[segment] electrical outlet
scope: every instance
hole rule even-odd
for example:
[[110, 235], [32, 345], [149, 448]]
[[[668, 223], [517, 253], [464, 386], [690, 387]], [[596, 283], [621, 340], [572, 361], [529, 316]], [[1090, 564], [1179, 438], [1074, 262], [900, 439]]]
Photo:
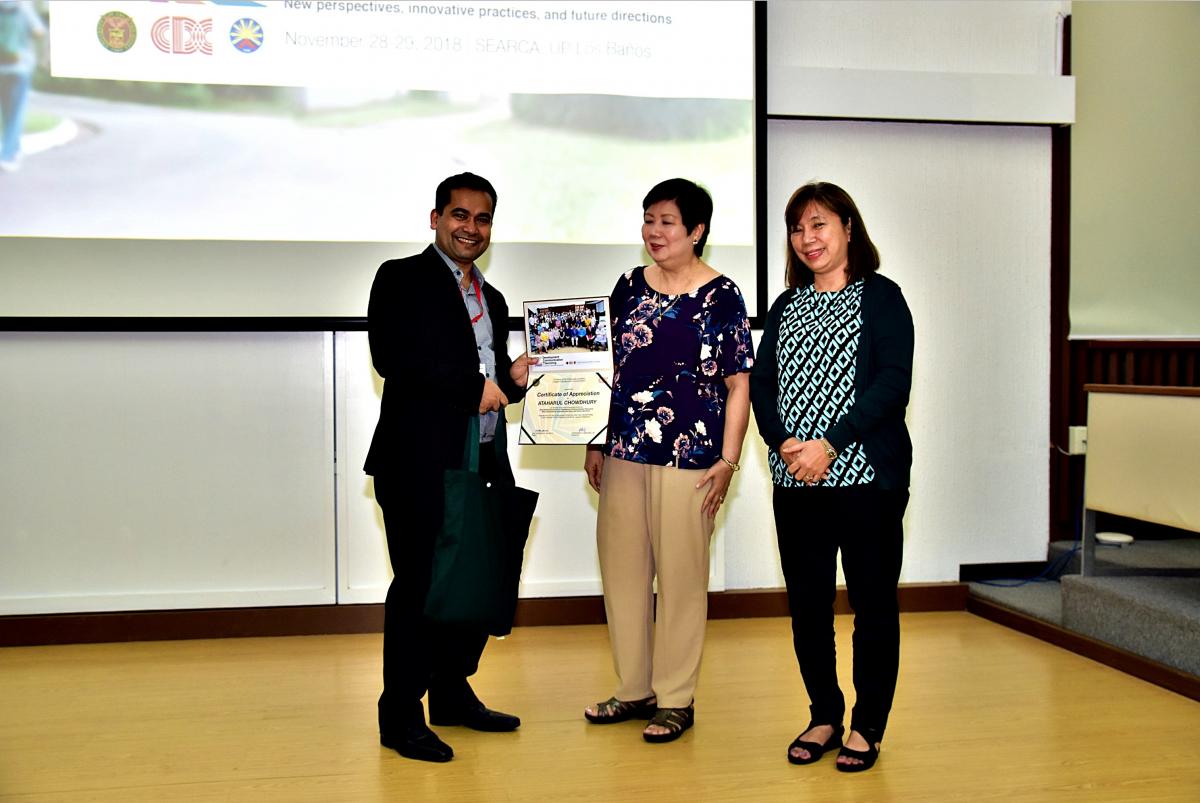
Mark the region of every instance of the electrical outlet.
[[1079, 455], [1086, 454], [1087, 450], [1087, 426], [1070, 426], [1068, 429], [1068, 439], [1067, 452], [1071, 455]]

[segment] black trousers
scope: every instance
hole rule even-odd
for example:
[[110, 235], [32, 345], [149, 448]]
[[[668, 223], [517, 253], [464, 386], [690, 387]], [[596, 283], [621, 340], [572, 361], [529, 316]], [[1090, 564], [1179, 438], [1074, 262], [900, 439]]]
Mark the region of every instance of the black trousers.
[[902, 518], [909, 499], [908, 490], [882, 490], [870, 484], [840, 488], [811, 487], [774, 489], [773, 503], [781, 563], [786, 582], [795, 650], [810, 703], [811, 720], [816, 724], [842, 724], [846, 704], [837, 680], [833, 605], [836, 595], [836, 560], [840, 549], [850, 606], [854, 610], [853, 679], [856, 697], [850, 725], [872, 743], [881, 741], [892, 705], [898, 672], [900, 635], [897, 587], [902, 560], [903, 540]]
[[[480, 629], [435, 623], [423, 614], [431, 579], [434, 548], [442, 523], [444, 493], [439, 470], [420, 476], [375, 475], [375, 496], [383, 514], [393, 578], [386, 595], [383, 648], [383, 692], [379, 701], [380, 730], [399, 728], [425, 719], [420, 700], [428, 692], [449, 707], [475, 700], [466, 679], [475, 673], [489, 634]], [[486, 479], [496, 479], [495, 450], [490, 442], [480, 444], [480, 474]]]

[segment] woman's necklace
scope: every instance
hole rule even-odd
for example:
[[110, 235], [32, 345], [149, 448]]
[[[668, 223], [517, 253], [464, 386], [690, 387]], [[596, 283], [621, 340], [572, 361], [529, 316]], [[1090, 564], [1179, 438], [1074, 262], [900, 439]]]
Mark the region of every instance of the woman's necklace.
[[661, 321], [680, 299], [683, 294], [678, 294], [668, 297], [672, 299], [669, 303], [664, 300], [662, 295], [658, 291], [651, 289], [655, 296], [656, 308], [655, 319]]
[[[655, 317], [660, 320], [670, 311], [687, 292], [691, 285], [695, 264], [689, 266], [679, 273], [683, 280], [679, 282], [684, 289], [677, 293], [667, 293], [661, 292], [650, 285], [647, 280], [646, 285], [654, 294], [657, 312]], [[669, 283], [665, 281], [670, 274], [663, 269], [661, 265], [657, 265], [659, 272], [659, 279], [664, 285]], [[669, 303], [663, 297], [671, 299]]]

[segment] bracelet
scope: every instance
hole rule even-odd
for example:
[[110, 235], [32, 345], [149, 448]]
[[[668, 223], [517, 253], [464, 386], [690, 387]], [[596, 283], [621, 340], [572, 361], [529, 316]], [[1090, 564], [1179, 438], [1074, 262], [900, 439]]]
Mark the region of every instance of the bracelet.
[[837, 459], [838, 454], [826, 438], [821, 438], [819, 442], [821, 443], [826, 455], [831, 461]]
[[736, 462], [730, 460], [722, 454], [719, 456], [721, 461], [725, 463], [735, 472], [740, 471], [740, 464]]

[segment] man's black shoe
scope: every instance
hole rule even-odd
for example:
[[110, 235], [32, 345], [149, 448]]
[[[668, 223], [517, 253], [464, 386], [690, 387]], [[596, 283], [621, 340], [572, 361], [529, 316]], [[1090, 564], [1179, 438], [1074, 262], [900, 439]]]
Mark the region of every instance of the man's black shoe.
[[461, 725], [478, 731], [497, 732], [515, 731], [520, 725], [519, 717], [489, 709], [480, 702], [476, 701], [455, 709], [446, 709], [438, 707], [431, 703], [429, 710], [431, 724], [442, 726]]
[[422, 761], [437, 762], [449, 762], [454, 756], [452, 748], [444, 742], [431, 730], [422, 723], [420, 726], [411, 726], [397, 733], [381, 733], [380, 738], [381, 745], [396, 751], [405, 757]]

